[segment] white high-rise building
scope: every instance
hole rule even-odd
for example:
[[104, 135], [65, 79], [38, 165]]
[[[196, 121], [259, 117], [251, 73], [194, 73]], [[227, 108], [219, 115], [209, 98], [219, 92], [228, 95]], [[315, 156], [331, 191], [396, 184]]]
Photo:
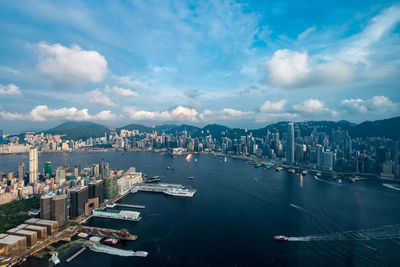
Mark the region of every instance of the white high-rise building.
[[38, 148], [36, 147], [31, 147], [29, 151], [29, 182], [30, 184], [34, 184], [37, 183], [38, 179]]

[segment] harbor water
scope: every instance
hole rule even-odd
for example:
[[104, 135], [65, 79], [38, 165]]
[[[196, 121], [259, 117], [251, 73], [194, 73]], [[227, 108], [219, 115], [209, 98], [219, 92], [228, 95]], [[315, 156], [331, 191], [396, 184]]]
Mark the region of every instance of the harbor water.
[[[202, 155], [194, 155], [190, 158], [169, 156], [151, 152], [74, 152], [70, 153], [44, 153], [39, 155], [39, 169], [47, 161], [51, 161], [54, 167], [68, 164], [72, 166], [78, 164], [83, 167], [87, 164], [100, 163], [102, 159], [110, 164], [110, 168], [126, 170], [133, 165], [137, 170], [150, 175], [159, 175], [163, 183], [183, 184], [198, 189], [193, 198], [178, 198], [159, 193], [140, 192], [128, 195], [118, 202], [128, 204], [145, 205], [145, 209], [122, 207], [115, 208], [141, 212], [142, 221], [136, 222], [92, 217], [86, 224], [93, 226], [118, 229], [124, 228], [139, 237], [135, 242], [121, 241], [111, 249], [106, 246], [87, 244], [88, 248], [68, 264], [64, 261], [78, 250], [84, 242], [65, 245], [59, 248], [60, 266], [256, 266], [397, 266], [400, 261], [400, 191], [390, 188], [375, 180], [365, 180], [350, 184], [346, 179], [341, 183], [331, 178], [316, 179], [310, 174], [304, 176], [291, 174], [286, 171], [278, 172], [273, 169], [256, 168], [243, 160]], [[0, 172], [16, 171], [18, 163], [22, 161], [28, 166], [27, 155], [1, 155], [0, 160]], [[24, 266], [49, 266], [48, 258], [36, 259], [30, 258]], [[135, 257], [122, 251], [149, 251], [147, 258]], [[273, 236], [279, 234], [288, 236], [290, 241], [281, 243], [273, 240]]]

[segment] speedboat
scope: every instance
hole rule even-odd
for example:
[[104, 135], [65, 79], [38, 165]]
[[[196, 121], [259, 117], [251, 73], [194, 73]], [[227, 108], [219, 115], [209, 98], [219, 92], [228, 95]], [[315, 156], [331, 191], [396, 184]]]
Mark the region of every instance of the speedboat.
[[277, 235], [279, 236], [274, 236], [274, 240], [277, 241], [288, 241], [288, 237], [287, 237], [283, 235]]

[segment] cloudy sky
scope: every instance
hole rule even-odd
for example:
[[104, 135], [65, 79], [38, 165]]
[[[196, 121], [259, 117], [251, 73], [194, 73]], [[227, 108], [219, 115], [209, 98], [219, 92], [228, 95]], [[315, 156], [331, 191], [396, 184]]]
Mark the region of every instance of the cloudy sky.
[[131, 123], [150, 125], [166, 123], [186, 123], [201, 126], [210, 123], [219, 123], [234, 127], [262, 127], [269, 123], [284, 120], [298, 121], [309, 120], [347, 120], [355, 122], [398, 116], [400, 109], [400, 3], [391, 1], [318, 1], [312, 4], [308, 1], [120, 1], [0, 1], [0, 129], [10, 132], [51, 127], [68, 120], [89, 120], [112, 126], [120, 126]]

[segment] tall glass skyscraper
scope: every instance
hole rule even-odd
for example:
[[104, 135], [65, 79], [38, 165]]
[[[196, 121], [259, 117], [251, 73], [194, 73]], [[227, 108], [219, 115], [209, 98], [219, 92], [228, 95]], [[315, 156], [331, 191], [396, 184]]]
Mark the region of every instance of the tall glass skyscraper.
[[294, 163], [294, 153], [295, 149], [294, 134], [294, 127], [293, 123], [288, 123], [287, 136], [287, 162], [290, 163]]

